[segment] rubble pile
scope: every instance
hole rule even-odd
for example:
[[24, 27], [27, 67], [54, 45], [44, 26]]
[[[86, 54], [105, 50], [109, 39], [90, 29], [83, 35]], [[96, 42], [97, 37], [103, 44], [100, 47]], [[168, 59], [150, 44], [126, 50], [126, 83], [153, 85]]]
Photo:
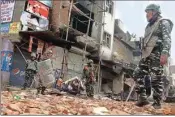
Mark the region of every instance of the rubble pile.
[[164, 114], [171, 115], [175, 115], [175, 109], [171, 108], [171, 107], [175, 107], [175, 105], [169, 104], [163, 104], [163, 109], [159, 110], [154, 109], [149, 105], [143, 108], [139, 108], [135, 106], [134, 107], [134, 102], [128, 102], [126, 103], [121, 101], [107, 100], [91, 99], [89, 98], [83, 99], [79, 97], [74, 97], [66, 95], [58, 95], [60, 96], [52, 95], [36, 95], [34, 92], [11, 91], [12, 92], [6, 91], [2, 92], [1, 93], [1, 97], [2, 115], [166, 115]]

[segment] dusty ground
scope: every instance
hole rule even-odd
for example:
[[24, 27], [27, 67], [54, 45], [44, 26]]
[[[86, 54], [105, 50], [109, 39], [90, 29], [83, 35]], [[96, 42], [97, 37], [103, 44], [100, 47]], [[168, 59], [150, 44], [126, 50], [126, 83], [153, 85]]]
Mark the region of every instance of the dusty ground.
[[44, 95], [46, 96], [40, 95], [36, 95], [34, 91], [27, 92], [17, 91], [3, 91], [5, 92], [1, 92], [1, 97], [2, 115], [175, 115], [175, 104], [163, 104], [163, 108], [159, 110], [157, 110], [153, 109], [151, 105], [149, 105], [143, 108], [139, 108], [135, 106], [134, 107], [134, 102], [127, 102], [129, 103], [115, 101], [113, 100], [106, 100], [89, 99], [85, 99], [78, 97], [72, 97], [64, 94], [59, 96], [53, 95]]

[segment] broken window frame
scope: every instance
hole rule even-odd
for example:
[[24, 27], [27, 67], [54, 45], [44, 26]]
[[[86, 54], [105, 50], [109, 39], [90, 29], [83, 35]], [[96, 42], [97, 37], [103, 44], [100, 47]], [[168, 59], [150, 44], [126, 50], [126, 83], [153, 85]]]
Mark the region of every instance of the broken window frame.
[[107, 12], [111, 14], [113, 13], [113, 4], [114, 4], [112, 0], [105, 0], [105, 6], [106, 12]]
[[103, 36], [103, 45], [109, 48], [111, 47], [111, 34], [108, 33], [104, 31]]

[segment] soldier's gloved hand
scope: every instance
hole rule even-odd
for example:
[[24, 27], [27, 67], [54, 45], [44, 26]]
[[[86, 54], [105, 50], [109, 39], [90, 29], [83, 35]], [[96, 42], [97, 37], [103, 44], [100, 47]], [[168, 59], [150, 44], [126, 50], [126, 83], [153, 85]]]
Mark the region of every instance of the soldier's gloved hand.
[[166, 64], [168, 59], [168, 55], [164, 54], [162, 55], [161, 55], [160, 59], [160, 63], [161, 65], [165, 65]]

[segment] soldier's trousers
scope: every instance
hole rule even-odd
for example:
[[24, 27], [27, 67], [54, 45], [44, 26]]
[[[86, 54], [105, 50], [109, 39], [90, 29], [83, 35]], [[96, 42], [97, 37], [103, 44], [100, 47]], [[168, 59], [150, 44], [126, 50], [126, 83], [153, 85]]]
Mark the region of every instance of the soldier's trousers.
[[151, 77], [151, 86], [153, 90], [153, 97], [155, 101], [160, 101], [162, 98], [163, 88], [163, 84], [162, 80], [163, 76], [163, 67], [164, 66], [160, 65], [160, 51], [158, 49], [154, 49], [152, 53], [151, 53], [149, 57], [146, 58], [141, 60], [139, 64], [139, 68], [137, 72], [138, 72], [136, 76], [137, 82], [138, 83], [137, 88], [137, 92], [139, 95], [139, 99], [141, 100], [145, 100], [147, 99], [145, 83], [145, 79], [144, 78], [148, 75], [152, 76]]
[[33, 80], [36, 73], [36, 71], [32, 70], [26, 70], [25, 73], [25, 81], [23, 87], [24, 89], [31, 86]]
[[88, 83], [84, 86], [86, 86], [86, 90], [87, 96], [92, 97], [94, 94], [94, 87], [93, 83]]

